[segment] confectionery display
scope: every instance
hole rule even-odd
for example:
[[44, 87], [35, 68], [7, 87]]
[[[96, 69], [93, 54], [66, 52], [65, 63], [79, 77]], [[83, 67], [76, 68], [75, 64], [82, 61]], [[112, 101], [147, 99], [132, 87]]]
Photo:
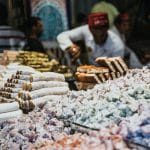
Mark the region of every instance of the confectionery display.
[[64, 135], [61, 139], [54, 141], [56, 142], [51, 142], [43, 144], [40, 148], [33, 148], [33, 150], [42, 150], [49, 149], [53, 150], [58, 149], [64, 150], [69, 149], [74, 149], [72, 150], [79, 149], [86, 149], [90, 150], [90, 149], [94, 150], [98, 150], [103, 149], [101, 150], [116, 149], [120, 149], [129, 150], [128, 146], [126, 144], [123, 140], [122, 137], [116, 134], [113, 134], [106, 129], [103, 129], [98, 132], [95, 132], [89, 133], [89, 135], [77, 133], [73, 135]]
[[23, 115], [20, 117], [8, 120], [2, 121], [0, 121], [0, 143], [1, 149], [8, 149], [6, 150], [17, 149], [30, 150], [34, 147], [39, 147], [43, 145], [43, 143], [56, 139], [60, 136], [62, 136], [67, 133], [64, 132], [65, 130], [63, 122], [58, 120], [55, 118], [55, 114], [54, 112], [52, 113], [46, 105], [42, 105], [39, 107], [35, 108], [35, 110], [27, 115]]
[[122, 76], [128, 69], [128, 68], [124, 61], [121, 57], [114, 57], [110, 58], [106, 57], [99, 57], [94, 61], [100, 65], [101, 65], [105, 66], [109, 68], [111, 72], [119, 72]]
[[[31, 69], [21, 66], [16, 65], [16, 68], [18, 68], [18, 71], [10, 76], [4, 84], [4, 85], [0, 90], [0, 106], [2, 115], [1, 119], [10, 118], [14, 116], [10, 114], [12, 113], [11, 112], [17, 111], [17, 115], [20, 108], [21, 109], [26, 113], [34, 109], [35, 105], [37, 105], [43, 98], [44, 97], [62, 95], [66, 95], [69, 90], [67, 82], [65, 82], [65, 78], [63, 74], [56, 73], [52, 72], [43, 72], [45, 73], [38, 72], [31, 68]], [[13, 70], [14, 64], [12, 67], [8, 66], [8, 70]], [[4, 72], [7, 74], [9, 71]], [[4, 113], [6, 114], [4, 116], [3, 112]], [[13, 72], [9, 73], [10, 74]], [[47, 100], [49, 99], [48, 97]]]
[[[78, 91], [70, 90], [64, 74], [67, 70], [66, 65], [58, 69], [56, 64], [54, 65], [58, 70], [55, 72], [38, 71], [37, 68], [29, 64], [24, 64], [12, 63], [6, 66], [0, 66], [2, 68], [0, 72], [0, 81], [2, 83], [0, 90], [0, 149], [9, 150], [13, 149], [32, 150], [57, 150], [55, 149], [70, 150], [96, 150], [100, 149], [105, 150], [121, 150], [150, 149], [150, 70], [146, 67], [142, 69], [129, 69], [120, 57], [106, 58], [108, 57], [96, 58], [97, 66], [86, 65], [77, 67], [75, 75], [76, 83], [78, 87]], [[30, 61], [25, 52], [20, 52], [21, 58], [25, 62], [35, 62], [32, 60]], [[48, 63], [46, 56], [38, 54], [40, 64], [40, 56], [42, 57], [41, 62]], [[36, 56], [33, 52], [33, 58]]]
[[97, 84], [92, 90], [74, 92], [74, 91], [70, 92], [67, 98], [65, 96], [63, 100], [62, 99], [62, 104], [59, 109], [63, 108], [62, 112], [57, 113], [62, 116], [60, 117], [68, 118], [73, 122], [87, 126], [93, 128], [97, 128], [95, 129], [105, 126], [107, 126], [112, 123], [118, 123], [123, 119], [127, 117], [131, 116], [137, 112], [141, 104], [145, 103], [145, 105], [149, 105], [150, 99], [149, 95], [150, 91], [150, 73], [149, 69], [144, 69], [142, 70], [131, 70], [127, 75], [122, 77], [115, 80], [108, 80], [106, 83], [102, 84]]
[[75, 75], [77, 88], [80, 90], [84, 90], [93, 88], [96, 84], [102, 83], [107, 81], [108, 80], [112, 80], [120, 77], [121, 76], [125, 75], [128, 70], [128, 68], [124, 61], [121, 57], [114, 57], [110, 58], [106, 57], [99, 57], [94, 61], [101, 67], [98, 67], [90, 65], [85, 65], [77, 67], [77, 69]]
[[67, 66], [61, 65], [58, 61], [54, 59], [50, 60], [49, 59], [47, 54], [31, 51], [19, 51], [19, 55], [18, 53], [16, 61], [24, 65], [29, 66], [37, 70], [37, 71], [44, 72], [50, 71], [52, 72], [56, 72], [64, 74], [64, 75], [68, 80], [68, 78], [72, 78], [73, 74], [71, 69]]
[[[134, 143], [138, 143], [144, 146], [150, 147], [150, 118], [149, 113], [150, 115], [150, 109], [149, 105], [141, 105], [139, 110], [139, 114], [136, 114], [131, 117], [130, 117], [126, 119], [120, 123], [120, 132], [119, 130], [120, 134], [124, 137], [124, 139], [130, 140], [128, 141], [133, 141]], [[144, 108], [145, 107], [147, 108]]]
[[62, 65], [55, 59], [49, 59], [49, 56], [45, 53], [46, 54], [42, 53], [33, 51], [16, 51], [4, 50], [4, 52], [0, 54], [0, 64], [3, 65], [10, 65], [12, 63], [17, 63], [34, 68], [36, 71], [45, 72], [49, 71], [54, 72], [60, 73], [64, 75], [66, 79], [74, 78], [73, 77], [73, 72], [71, 68], [67, 66], [63, 65]]
[[20, 63], [31, 67], [34, 68], [39, 71], [49, 71], [50, 69], [49, 59], [47, 54], [37, 52], [31, 51], [32, 52], [28, 51], [19, 51], [19, 54], [17, 56], [17, 61], [21, 62]]
[[2, 0], [0, 2], [0, 150], [150, 150], [150, 38], [150, 0], [130, 1], [126, 0], [121, 3], [121, 1], [95, 1], [86, 0], [84, 1], [72, 0]]

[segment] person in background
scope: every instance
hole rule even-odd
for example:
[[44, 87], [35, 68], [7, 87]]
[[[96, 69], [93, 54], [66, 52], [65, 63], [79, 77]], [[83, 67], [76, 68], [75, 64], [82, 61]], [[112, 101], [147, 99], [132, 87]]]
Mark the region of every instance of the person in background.
[[107, 1], [107, 0], [104, 1], [104, 0], [101, 1], [101, 0], [94, 5], [93, 6], [91, 10], [92, 13], [99, 12], [104, 12], [108, 14], [109, 22], [109, 26], [112, 27], [114, 22], [114, 19], [117, 18], [115, 17], [119, 15], [119, 12], [117, 8], [112, 4], [108, 2]]
[[21, 50], [23, 47], [25, 43], [24, 38], [25, 40], [25, 36], [24, 33], [18, 30], [17, 30], [13, 27], [8, 25], [8, 14], [6, 6], [1, 3], [0, 4], [0, 52], [3, 52], [3, 50]]
[[39, 38], [41, 34], [43, 31], [43, 24], [40, 18], [38, 17], [32, 17], [34, 16], [30, 17], [26, 24], [28, 30], [27, 32], [26, 39], [26, 43], [24, 47], [24, 50], [32, 51], [43, 52], [41, 53], [46, 53], [46, 52], [42, 43]]
[[96, 65], [95, 60], [97, 57], [104, 56], [112, 57], [115, 56], [119, 56], [123, 57], [124, 55], [124, 45], [121, 40], [116, 34], [109, 30], [109, 22], [107, 13], [102, 13], [98, 12], [100, 13], [91, 13], [88, 17], [88, 24], [60, 33], [57, 37], [58, 44], [59, 44], [61, 49], [68, 52], [70, 55], [72, 59], [72, 62], [77, 62], [75, 61], [79, 58], [81, 50], [80, 47], [75, 44], [75, 42], [79, 40], [83, 40], [84, 41], [87, 48], [88, 56], [89, 60], [89, 64], [94, 65]]
[[129, 15], [126, 13], [123, 13], [119, 14], [116, 18], [114, 22], [114, 26], [111, 29], [112, 33], [113, 32], [120, 37], [120, 38], [124, 44], [125, 46], [125, 54], [124, 59], [130, 68], [142, 68], [143, 65], [141, 63], [136, 55], [134, 51], [129, 48], [126, 43], [126, 37], [129, 35], [131, 26], [131, 21]]

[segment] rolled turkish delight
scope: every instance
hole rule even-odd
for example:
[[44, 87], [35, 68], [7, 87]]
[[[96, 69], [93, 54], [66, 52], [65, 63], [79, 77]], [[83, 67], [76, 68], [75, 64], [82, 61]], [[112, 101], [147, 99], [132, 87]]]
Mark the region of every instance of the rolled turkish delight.
[[14, 86], [11, 85], [13, 84], [11, 83], [5, 83], [4, 86], [5, 87], [15, 87], [15, 83], [14, 85], [13, 83]]
[[48, 95], [61, 95], [68, 94], [66, 93], [70, 90], [69, 89], [68, 87], [56, 87], [52, 88], [45, 88], [29, 92], [27, 91], [21, 91], [18, 93], [18, 97], [19, 97], [25, 100], [36, 99], [36, 98]]
[[40, 105], [38, 104], [45, 103], [47, 101], [57, 101], [55, 100], [60, 101], [61, 101], [62, 97], [62, 95], [49, 95], [41, 97], [40, 97], [32, 100], [35, 105]]
[[6, 92], [2, 92], [1, 91], [0, 96], [10, 99], [15, 99], [18, 94], [16, 93], [10, 93]]
[[47, 81], [49, 82], [45, 81], [37, 81], [39, 82], [28, 83], [24, 83], [22, 87], [24, 89], [22, 90], [34, 91], [32, 90], [37, 90], [43, 88], [59, 87], [63, 87], [66, 86], [67, 87], [68, 86], [67, 82], [53, 81]]
[[15, 101], [15, 99], [6, 98], [1, 96], [0, 97], [0, 102], [3, 103], [11, 103]]
[[5, 82], [4, 87], [8, 87], [15, 88], [16, 87], [17, 88], [21, 88], [23, 86], [20, 84], [10, 83], [6, 83]]
[[21, 104], [22, 102], [21, 107], [22, 110], [26, 110], [26, 112], [30, 112], [29, 111], [34, 109], [35, 107], [35, 106], [31, 100], [26, 100], [28, 101], [22, 101]]
[[44, 73], [43, 73], [39, 74], [41, 73], [30, 75], [30, 82], [43, 81], [65, 81], [64, 75], [58, 73], [50, 72], [46, 72]]
[[13, 78], [8, 78], [7, 81], [8, 83], [12, 83]]
[[24, 80], [32, 82], [41, 81], [65, 81], [64, 75], [52, 72], [48, 72], [44, 73], [38, 73], [30, 75], [31, 76], [25, 75], [16, 75], [15, 78], [17, 79]]
[[28, 75], [21, 75], [19, 74], [15, 76], [15, 79], [25, 80], [29, 81], [30, 80], [30, 76]]
[[16, 99], [19, 104], [19, 108], [23, 110], [24, 113], [27, 113], [33, 110], [35, 107], [34, 103], [30, 100], [24, 100], [21, 98], [16, 97], [18, 98]]
[[18, 94], [19, 93], [11, 93], [10, 96], [10, 98], [15, 99], [16, 99], [16, 98]]
[[13, 78], [12, 83], [18, 84], [22, 84], [21, 85], [25, 82], [28, 82], [22, 79], [14, 79]]
[[37, 72], [38, 71], [28, 70], [30, 69], [26, 70], [23, 70], [19, 71], [19, 70], [15, 73], [18, 75], [30, 75]]
[[19, 110], [19, 106], [17, 102], [14, 102], [10, 103], [0, 104], [0, 114], [3, 113], [14, 111]]
[[22, 115], [22, 111], [20, 110], [16, 110], [18, 111], [13, 111], [5, 113], [0, 114], [0, 120], [6, 120], [11, 118], [15, 118]]
[[17, 93], [23, 88], [5, 88], [6, 91], [12, 93]]

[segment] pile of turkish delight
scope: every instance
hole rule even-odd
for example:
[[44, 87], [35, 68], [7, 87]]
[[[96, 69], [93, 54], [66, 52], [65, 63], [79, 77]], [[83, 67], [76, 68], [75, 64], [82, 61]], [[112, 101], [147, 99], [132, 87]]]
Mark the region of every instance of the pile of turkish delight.
[[5, 71], [6, 75], [9, 75], [9, 77], [4, 85], [0, 90], [0, 119], [5, 119], [10, 117], [17, 116], [21, 114], [21, 111], [18, 109], [20, 108], [26, 113], [33, 110], [35, 106], [45, 101], [51, 100], [52, 98], [55, 99], [55, 97], [67, 94], [69, 90], [68, 85], [65, 81], [64, 75], [57, 73], [51, 72], [47, 72], [41, 73], [36, 71], [32, 68], [20, 65], [18, 65], [14, 64], [7, 67], [9, 69]]
[[[112, 81], [107, 81], [106, 83], [97, 85], [92, 89], [85, 91], [69, 91], [67, 95], [63, 95], [54, 99], [49, 97], [47, 102], [39, 107], [36, 107], [33, 112], [31, 112], [27, 115], [14, 119], [2, 121], [0, 123], [0, 148], [5, 149], [21, 149], [25, 150], [30, 149], [53, 149], [75, 149], [102, 149], [106, 150], [113, 149], [119, 149], [124, 150], [129, 149], [123, 141], [123, 139], [149, 147], [150, 145], [150, 130], [149, 125], [150, 111], [150, 70], [145, 68], [138, 70], [140, 69], [131, 70], [124, 76]], [[100, 129], [100, 132], [91, 132], [87, 134], [76, 133], [71, 136], [70, 127], [66, 128], [63, 122], [59, 120], [60, 118], [76, 124], [91, 128]], [[30, 95], [32, 99], [34, 95]]]
[[124, 118], [129, 117], [137, 113], [138, 110], [140, 105], [144, 103], [144, 105], [150, 105], [150, 70], [148, 69], [138, 70], [139, 69], [135, 70], [132, 70], [124, 77], [111, 81], [107, 81], [106, 83], [97, 85], [93, 89], [85, 91], [70, 91], [68, 95], [69, 96], [62, 97], [61, 101], [58, 101], [57, 104], [54, 109], [58, 111], [58, 115], [63, 118], [66, 118], [76, 123], [93, 128], [99, 129], [100, 127], [109, 126], [109, 124], [114, 123], [114, 122], [118, 124], [118, 123], [124, 119]]
[[24, 115], [20, 117], [16, 117], [16, 118], [3, 121], [0, 121], [0, 149], [7, 150], [12, 150], [12, 149], [16, 150], [20, 149], [25, 150], [31, 150], [32, 147], [36, 147], [40, 146], [44, 143], [48, 142], [52, 140], [52, 141], [65, 134], [66, 134], [63, 122], [56, 119], [55, 117], [55, 113], [50, 111], [46, 106], [47, 105], [41, 105], [38, 107], [36, 107], [34, 111], [29, 113], [28, 115]]
[[90, 135], [85, 134], [77, 133], [73, 135], [65, 135], [58, 139], [58, 140], [43, 144], [41, 147], [37, 148], [36, 147], [32, 150], [118, 150], [128, 150], [130, 149], [123, 140], [122, 137], [116, 134], [112, 134], [110, 130], [108, 129], [103, 129], [98, 132], [92, 132], [88, 134]]
[[119, 134], [125, 139], [132, 142], [140, 144], [144, 146], [146, 146], [150, 148], [150, 105], [141, 105], [139, 109], [138, 113], [130, 117], [123, 120], [120, 124], [120, 129]]

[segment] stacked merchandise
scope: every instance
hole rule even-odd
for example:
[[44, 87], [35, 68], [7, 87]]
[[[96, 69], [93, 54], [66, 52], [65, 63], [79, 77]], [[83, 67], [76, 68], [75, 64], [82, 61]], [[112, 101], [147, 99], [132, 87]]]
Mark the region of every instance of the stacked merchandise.
[[77, 69], [77, 73], [76, 71], [75, 76], [77, 81], [76, 83], [79, 90], [84, 89], [84, 90], [86, 89], [93, 88], [95, 85], [96, 84], [102, 83], [108, 80], [112, 80], [120, 77], [121, 76], [125, 75], [128, 70], [128, 68], [125, 63], [121, 57], [115, 57], [111, 58], [103, 57], [99, 57], [96, 59], [96, 63], [98, 63], [100, 67], [92, 66], [79, 66]]
[[[33, 110], [34, 107], [42, 102], [47, 101], [53, 97], [54, 100], [56, 96], [60, 96], [66, 94], [69, 90], [68, 85], [65, 81], [65, 79], [63, 75], [58, 73], [51, 72], [47, 72], [41, 73], [28, 68], [28, 70], [21, 68], [25, 71], [16, 71], [16, 73], [12, 75], [11, 76], [0, 90], [0, 119], [5, 119], [11, 117], [13, 117], [12, 113], [13, 111], [15, 115], [15, 111], [20, 112], [19, 108], [21, 108], [24, 112], [28, 112], [32, 110]], [[18, 104], [19, 101], [19, 106]]]
[[[100, 127], [104, 127], [108, 126], [112, 123], [118, 123], [122, 120], [127, 117], [129, 117], [137, 113], [139, 109], [139, 106], [143, 104], [149, 106], [150, 104], [150, 99], [149, 95], [150, 91], [150, 70], [148, 69], [144, 69], [142, 70], [133, 70], [129, 71], [126, 75], [119, 78], [115, 80], [108, 80], [106, 83], [102, 84], [98, 84], [92, 89], [85, 91], [71, 91], [68, 96], [69, 97], [63, 97], [62, 101], [56, 102], [56, 101], [53, 103], [57, 104], [53, 110], [57, 110], [58, 115], [62, 118], [67, 119], [74, 123], [80, 124], [84, 126], [87, 126], [91, 128], [99, 129]], [[54, 104], [51, 104], [51, 106], [54, 106]], [[52, 111], [52, 107], [51, 108]]]
[[106, 79], [104, 75], [107, 74], [109, 74], [109, 69], [106, 67], [99, 67], [88, 65], [83, 65], [85, 66], [81, 66], [77, 67], [77, 72], [75, 73], [75, 77], [77, 82], [76, 83], [78, 90], [81, 90], [93, 88], [95, 85], [106, 81]]
[[[124, 150], [128, 149], [118, 134], [122, 135], [126, 139], [140, 141], [148, 146], [150, 142], [149, 137], [149, 119], [150, 111], [149, 113], [150, 103], [150, 70], [145, 68], [138, 70], [139, 69], [129, 70], [127, 74], [115, 80], [109, 80], [102, 84], [97, 85], [92, 89], [85, 91], [69, 91], [67, 95], [57, 96], [54, 100], [51, 96], [47, 96], [48, 101], [40, 105], [27, 115], [24, 115], [18, 118], [14, 118], [10, 120], [0, 121], [0, 148], [9, 150], [10, 149], [41, 149], [89, 149], [119, 149]], [[75, 123], [83, 126], [95, 129], [100, 129], [100, 132], [93, 132], [86, 135], [76, 134], [67, 136], [66, 133], [71, 134], [72, 130], [65, 128], [63, 123], [54, 117], [67, 121], [68, 119], [70, 123], [75, 124]], [[32, 92], [32, 88], [36, 89], [36, 85], [30, 87], [27, 82], [23, 87]], [[26, 95], [22, 98], [34, 97], [33, 92], [31, 95]], [[30, 81], [38, 79], [39, 78], [30, 77]], [[108, 131], [102, 129], [106, 127]]]
[[34, 69], [29, 67], [16, 64], [10, 64], [1, 72], [3, 85], [1, 86], [0, 91], [0, 120], [6, 119], [14, 117], [20, 116], [22, 115], [22, 111], [19, 108], [19, 106], [18, 101], [17, 103], [15, 99], [17, 96], [17, 92], [22, 88], [21, 84], [16, 83], [17, 80], [12, 78], [12, 75], [14, 78], [14, 74], [18, 71], [16, 70], [22, 70], [27, 71], [31, 73], [35, 73], [35, 71]]
[[67, 135], [71, 133], [71, 132], [70, 128], [66, 127], [65, 126], [63, 122], [55, 118], [55, 113], [50, 110], [48, 103], [45, 103], [34, 109], [34, 111], [30, 112], [28, 115], [24, 115], [21, 117], [16, 118], [3, 121], [0, 121], [0, 148], [9, 150], [14, 149], [19, 149], [26, 150], [30, 149], [34, 150], [51, 149], [60, 149], [64, 150], [67, 149], [71, 149], [73, 150], [77, 148], [80, 149], [88, 149], [86, 150], [94, 149], [94, 150], [102, 148], [102, 149], [107, 150], [108, 148], [117, 149], [124, 149], [128, 150], [128, 148], [124, 141], [123, 141], [122, 137], [117, 134], [118, 129], [115, 125], [112, 129], [107, 129], [103, 128], [98, 132], [91, 131], [87, 134], [83, 134], [77, 133], [73, 135]]
[[111, 73], [113, 73], [117, 75], [118, 74], [123, 75], [127, 72], [128, 68], [124, 61], [121, 57], [114, 57], [110, 58], [106, 57], [99, 57], [95, 60], [97, 64], [98, 63], [101, 67], [101, 65], [105, 67], [105, 66], [109, 68]]
[[17, 61], [18, 61], [22, 64], [28, 66], [29, 66], [36, 69], [38, 71], [43, 71], [41, 72], [45, 71], [49, 71], [50, 69], [49, 59], [47, 54], [36, 52], [32, 51], [34, 52], [26, 51], [19, 51], [19, 53], [17, 57]]
[[22, 85], [23, 81], [20, 81], [16, 78], [18, 78], [18, 71], [14, 70], [14, 68], [20, 69], [25, 71], [23, 72], [28, 72], [28, 74], [31, 74], [36, 73], [32, 68], [21, 66], [18, 67], [18, 65], [13, 65], [15, 66], [8, 66], [8, 67], [4, 73], [3, 74], [4, 77], [3, 80], [6, 81], [4, 85], [0, 90], [0, 102], [3, 103], [7, 103], [14, 102], [17, 96], [19, 91], [22, 89]]
[[37, 70], [38, 71], [42, 72], [46, 72], [48, 71], [60, 73], [65, 74], [63, 75], [67, 78], [72, 78], [73, 76], [72, 71], [69, 67], [62, 65], [60, 65], [58, 61], [54, 59], [53, 59], [49, 61], [48, 55], [47, 54], [31, 51], [20, 51], [17, 57], [17, 61], [21, 62], [20, 63], [24, 65], [29, 66]]
[[22, 90], [19, 91], [18, 94], [17, 100], [22, 110], [29, 112], [29, 111], [33, 110], [34, 106], [33, 102], [35, 103], [39, 101], [39, 99], [44, 100], [49, 100], [49, 97], [52, 95], [66, 95], [69, 90], [68, 85], [65, 81], [64, 75], [52, 72], [48, 72], [33, 74], [32, 75], [28, 74], [25, 72], [21, 71], [17, 77], [16, 75], [17, 81], [19, 84], [19, 80], [22, 84]]

